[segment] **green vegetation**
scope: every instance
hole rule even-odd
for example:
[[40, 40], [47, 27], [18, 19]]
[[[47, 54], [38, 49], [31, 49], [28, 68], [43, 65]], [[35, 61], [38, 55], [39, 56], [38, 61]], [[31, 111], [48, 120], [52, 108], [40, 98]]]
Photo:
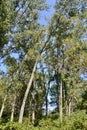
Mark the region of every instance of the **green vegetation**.
[[71, 117], [68, 118], [67, 116], [65, 117], [63, 117], [63, 122], [62, 124], [58, 118], [57, 120], [57, 116], [56, 112], [55, 114], [49, 114], [49, 116], [48, 117], [44, 117], [39, 123], [37, 126], [34, 126], [30, 123], [29, 123], [28, 119], [24, 119], [22, 124], [20, 124], [16, 122], [1, 123], [3, 124], [1, 125], [0, 126], [0, 130], [21, 130], [19, 129], [24, 130], [30, 130], [28, 129], [35, 130], [87, 130], [87, 116], [85, 112], [86, 111], [76, 111], [78, 112], [74, 112], [71, 116]]
[[87, 31], [87, 0], [55, 0], [55, 3], [53, 15], [52, 15], [45, 26], [40, 22], [42, 13], [50, 10], [51, 8], [46, 0], [1, 0], [0, 3], [0, 130], [57, 130], [87, 130], [87, 37], [86, 39]]

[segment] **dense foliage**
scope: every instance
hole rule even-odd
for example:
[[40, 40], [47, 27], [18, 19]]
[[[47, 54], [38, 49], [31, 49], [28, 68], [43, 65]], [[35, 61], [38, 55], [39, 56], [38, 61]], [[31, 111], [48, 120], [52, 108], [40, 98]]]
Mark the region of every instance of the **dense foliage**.
[[44, 117], [39, 123], [38, 126], [34, 126], [30, 123], [29, 123], [28, 119], [25, 118], [23, 121], [23, 124], [20, 124], [16, 122], [12, 122], [4, 123], [1, 125], [0, 126], [0, 130], [14, 130], [12, 129], [17, 130], [21, 130], [19, 129], [24, 130], [30, 130], [28, 129], [35, 130], [86, 130], [87, 128], [87, 114], [86, 116], [85, 111], [78, 111], [74, 113], [73, 113], [70, 118], [65, 117], [63, 118], [63, 122], [62, 124], [58, 118], [57, 120], [57, 116], [56, 112], [55, 114], [49, 114], [49, 116], [48, 117]]
[[[40, 130], [77, 130], [87, 130], [87, 67], [87, 40], [86, 36], [87, 32], [87, 0], [55, 0], [54, 11], [52, 16], [48, 20], [47, 24], [43, 25], [41, 16], [44, 12], [49, 14], [50, 7], [46, 0], [1, 0], [0, 3], [0, 129], [3, 130], [30, 130], [28, 129], [35, 130], [33, 129]], [[46, 20], [45, 18], [42, 19]]]

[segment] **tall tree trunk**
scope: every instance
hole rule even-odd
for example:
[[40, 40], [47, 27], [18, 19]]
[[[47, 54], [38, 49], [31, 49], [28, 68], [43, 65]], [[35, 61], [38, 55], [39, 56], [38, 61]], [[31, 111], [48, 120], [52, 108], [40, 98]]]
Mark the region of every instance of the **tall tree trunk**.
[[14, 119], [14, 115], [15, 109], [16, 98], [16, 96], [15, 94], [14, 99], [12, 104], [11, 117], [11, 123]]
[[68, 110], [68, 114], [70, 117], [71, 113], [71, 100], [69, 101]]
[[60, 86], [59, 91], [59, 113], [61, 123], [62, 121], [62, 78], [61, 81], [59, 88]]
[[0, 118], [1, 118], [4, 110], [6, 99], [7, 101], [7, 94], [6, 94], [3, 101], [2, 106], [0, 112]]
[[66, 116], [66, 112], [67, 100], [66, 89], [65, 85], [66, 87], [64, 80], [63, 82], [63, 89], [62, 87], [63, 91], [62, 97], [63, 95], [62, 99], [63, 97], [63, 109], [64, 107], [63, 111]]
[[32, 100], [32, 123], [34, 126], [35, 122], [35, 116], [36, 106], [35, 93], [36, 95], [35, 88], [35, 81], [33, 85]]
[[32, 123], [34, 126], [35, 122], [35, 109], [33, 107], [32, 114]]
[[65, 114], [68, 115], [68, 103], [66, 98], [65, 105]]
[[48, 92], [46, 92], [46, 117], [48, 114]]
[[71, 103], [71, 113], [73, 113], [74, 109], [74, 103], [73, 105], [74, 102], [72, 98]]
[[33, 68], [33, 69], [29, 82], [27, 86], [27, 88], [25, 92], [25, 93], [21, 107], [19, 115], [19, 123], [22, 123], [24, 111], [26, 102], [29, 92], [30, 89], [34, 78], [35, 73], [38, 60], [39, 59], [37, 59]]
[[29, 103], [29, 113], [28, 114], [29, 122], [31, 122], [31, 110], [32, 112], [31, 108], [32, 110], [31, 106], [32, 107], [31, 103], [31, 99], [29, 97], [30, 102]]

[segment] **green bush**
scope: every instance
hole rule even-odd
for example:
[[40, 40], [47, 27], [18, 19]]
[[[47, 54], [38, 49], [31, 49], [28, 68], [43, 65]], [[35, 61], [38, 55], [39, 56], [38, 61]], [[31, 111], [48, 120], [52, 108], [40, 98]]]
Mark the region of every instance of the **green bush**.
[[24, 124], [20, 124], [16, 122], [8, 122], [8, 123], [0, 125], [0, 130], [30, 130], [28, 129], [33, 130], [34, 130], [34, 128], [31, 124], [27, 123], [29, 124], [22, 123]]
[[22, 124], [16, 123], [18, 122], [14, 122], [2, 123], [1, 121], [0, 130], [87, 130], [87, 113], [86, 115], [85, 111], [76, 111], [78, 112], [74, 112], [71, 116], [72, 117], [63, 117], [63, 121], [61, 124], [60, 120], [55, 118], [53, 120], [50, 116], [47, 118], [42, 118], [44, 119], [40, 120], [39, 125], [35, 127], [30, 123], [29, 124], [29, 120], [26, 118], [25, 117]]
[[[63, 121], [63, 130], [87, 130], [87, 128], [85, 124], [87, 124], [87, 115], [86, 114], [85, 111], [78, 111], [73, 113], [71, 116], [71, 117], [66, 119], [66, 121], [65, 121], [65, 125]], [[86, 122], [86, 123], [85, 122]], [[85, 124], [84, 124], [85, 123]]]
[[41, 120], [39, 124], [40, 130], [87, 130], [87, 116], [85, 112], [86, 111], [76, 111], [78, 112], [74, 112], [71, 116], [72, 117], [65, 117], [64, 116], [63, 121], [61, 124], [60, 120], [56, 119], [54, 121], [51, 117], [51, 119], [49, 118]]

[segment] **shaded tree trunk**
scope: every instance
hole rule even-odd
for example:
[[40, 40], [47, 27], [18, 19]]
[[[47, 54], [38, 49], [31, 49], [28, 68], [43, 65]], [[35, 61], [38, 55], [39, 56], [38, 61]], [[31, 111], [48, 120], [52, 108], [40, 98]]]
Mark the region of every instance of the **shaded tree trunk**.
[[48, 114], [48, 91], [46, 94], [46, 117]]
[[35, 64], [33, 68], [33, 69], [29, 82], [27, 86], [27, 88], [25, 92], [25, 93], [21, 107], [19, 115], [19, 123], [22, 123], [24, 111], [26, 102], [29, 92], [30, 89], [34, 78], [35, 73], [38, 60], [36, 60]]
[[34, 126], [35, 122], [35, 109], [33, 107], [32, 114], [32, 123]]
[[68, 103], [66, 98], [65, 105], [65, 114], [68, 115]]
[[59, 90], [59, 114], [60, 120], [62, 123], [62, 78], [60, 83]]
[[68, 110], [68, 114], [70, 117], [71, 113], [71, 100], [69, 101]]
[[14, 119], [14, 115], [15, 109], [16, 98], [16, 96], [15, 94], [14, 99], [12, 104], [11, 117], [11, 123]]
[[0, 119], [2, 117], [5, 105], [5, 103], [7, 99], [7, 94], [6, 94], [3, 101], [2, 106], [0, 112]]
[[[44, 83], [46, 93], [45, 96], [45, 102], [46, 104], [45, 105], [46, 109], [45, 107], [46, 111], [46, 117], [48, 114], [48, 95], [49, 91], [48, 93], [49, 89], [49, 86], [48, 86]], [[48, 83], [48, 85], [49, 85], [49, 84]]]
[[29, 101], [30, 99], [29, 106], [29, 113], [28, 114], [29, 122], [31, 122], [31, 116], [32, 106], [30, 98]]

